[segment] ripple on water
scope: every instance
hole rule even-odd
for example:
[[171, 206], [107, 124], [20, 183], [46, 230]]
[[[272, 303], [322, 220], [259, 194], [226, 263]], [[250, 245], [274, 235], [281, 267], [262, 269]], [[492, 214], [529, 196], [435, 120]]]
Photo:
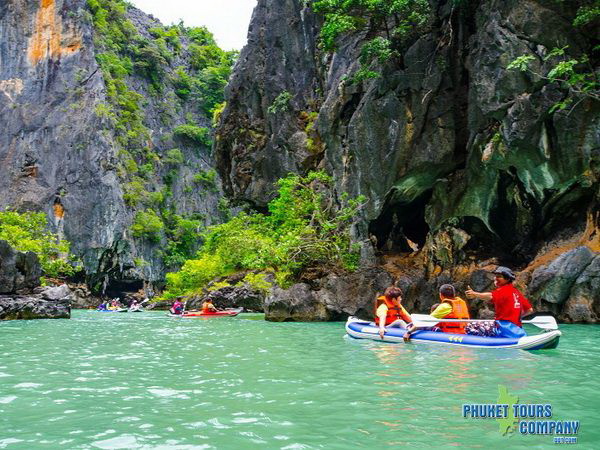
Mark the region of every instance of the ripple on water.
[[138, 442], [135, 436], [131, 435], [122, 435], [120, 436], [100, 441], [95, 441], [90, 444], [94, 447], [104, 449], [130, 449], [139, 448], [142, 446]]
[[185, 394], [184, 392], [173, 389], [165, 388], [152, 388], [147, 391], [157, 397], [167, 398], [190, 399], [189, 395]]
[[20, 383], [14, 386], [15, 388], [24, 389], [28, 389], [35, 388], [43, 386], [43, 385], [39, 383], [27, 382], [23, 382], [25, 383]]
[[24, 442], [24, 440], [20, 439], [10, 438], [6, 438], [4, 439], [0, 439], [0, 448], [5, 448], [9, 446], [9, 445], [16, 444], [22, 442]]

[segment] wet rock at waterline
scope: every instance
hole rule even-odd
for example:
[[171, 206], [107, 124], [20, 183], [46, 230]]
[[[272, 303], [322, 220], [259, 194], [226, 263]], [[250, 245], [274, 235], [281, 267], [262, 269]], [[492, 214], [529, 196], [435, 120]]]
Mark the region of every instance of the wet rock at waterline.
[[39, 287], [42, 269], [37, 255], [32, 252], [21, 252], [14, 250], [5, 240], [0, 240], [0, 295], [0, 316], [0, 320], [29, 319], [64, 318], [70, 318], [71, 290], [65, 285], [54, 287]]
[[377, 295], [381, 295], [385, 290], [394, 281], [391, 275], [381, 268], [367, 268], [354, 273], [342, 274], [331, 274], [311, 284], [303, 283], [294, 284], [289, 289], [273, 288], [266, 299], [264, 307], [266, 320], [275, 321], [320, 321], [345, 320], [349, 315], [372, 319], [374, 302]]
[[279, 322], [294, 321], [328, 321], [333, 319], [331, 314], [326, 308], [324, 303], [319, 301], [315, 293], [308, 284], [302, 283], [298, 283], [285, 290], [278, 287], [274, 288], [267, 297], [265, 303], [265, 319], [271, 321]]
[[95, 309], [102, 301], [102, 299], [98, 297], [93, 295], [87, 285], [83, 284], [70, 284], [69, 287], [71, 290], [72, 304], [72, 308], [77, 309]]
[[0, 298], [0, 320], [19, 320], [42, 319], [66, 319], [70, 318], [71, 308], [69, 300], [63, 300], [51, 301], [42, 299], [39, 297], [15, 296], [8, 296], [2, 295]]
[[600, 299], [600, 253], [596, 253], [591, 261], [579, 275], [574, 282], [571, 288], [568, 299], [565, 303], [561, 315], [563, 320], [570, 322], [584, 322], [591, 323], [600, 321], [600, 305], [598, 300]]
[[51, 286], [41, 287], [34, 290], [34, 293], [40, 295], [42, 299], [53, 301], [62, 300], [72, 300], [72, 290], [65, 284], [57, 286]]
[[266, 294], [258, 290], [253, 289], [247, 285], [243, 286], [228, 286], [212, 291], [204, 296], [190, 298], [187, 302], [186, 309], [199, 309], [204, 301], [209, 298], [212, 300], [214, 305], [219, 309], [243, 307], [245, 312], [263, 312], [264, 305]]

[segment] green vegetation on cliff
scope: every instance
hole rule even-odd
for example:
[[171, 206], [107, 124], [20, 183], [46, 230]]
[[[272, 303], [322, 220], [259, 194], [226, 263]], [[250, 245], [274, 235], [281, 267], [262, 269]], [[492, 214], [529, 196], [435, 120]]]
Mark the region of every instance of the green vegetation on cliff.
[[[513, 60], [506, 68], [528, 73], [536, 81], [540, 80], [544, 83], [552, 83], [557, 85], [568, 93], [565, 97], [553, 105], [549, 113], [572, 106], [574, 100], [591, 99], [600, 102], [600, 84], [596, 69], [600, 47], [595, 39], [590, 39], [586, 50], [585, 45], [571, 52], [568, 45], [553, 47], [544, 57], [534, 54], [524, 54]], [[589, 37], [600, 25], [600, 0], [582, 0], [571, 3], [577, 3], [577, 11], [573, 20], [573, 27], [583, 32], [590, 30]], [[565, 3], [564, 0], [557, 0], [558, 3]]]
[[47, 230], [48, 225], [45, 213], [30, 212], [20, 213], [12, 211], [0, 211], [0, 240], [5, 240], [15, 249], [22, 252], [31, 251], [38, 255], [44, 274], [51, 277], [71, 276], [78, 270], [72, 264], [73, 259], [69, 254], [70, 245], [68, 241], [58, 239], [57, 235]]
[[[200, 242], [196, 233], [192, 246], [189, 233], [181, 230], [200, 227], [198, 220], [176, 214], [177, 209], [172, 200], [174, 191], [190, 193], [209, 183], [212, 191], [216, 185], [205, 180], [195, 181], [182, 188], [175, 187], [183, 165], [193, 165], [184, 152], [197, 154], [210, 151], [212, 129], [204, 125], [223, 107], [224, 92], [237, 52], [225, 52], [217, 46], [213, 36], [205, 27], [185, 27], [182, 22], [167, 27], [150, 20], [150, 28], [136, 27], [130, 19], [137, 14], [125, 0], [87, 0], [97, 53], [96, 57], [106, 85], [107, 103], [97, 106], [97, 115], [104, 119], [108, 131], [114, 133], [119, 149], [117, 171], [123, 187], [125, 203], [135, 212], [131, 232], [135, 238], [163, 246], [162, 253], [165, 263], [172, 267], [191, 257]], [[156, 135], [155, 120], [148, 114], [160, 115], [162, 134]]]
[[427, 29], [432, 19], [432, 12], [428, 0], [316, 0], [311, 4], [314, 11], [322, 14], [325, 20], [321, 32], [321, 42], [325, 51], [335, 51], [338, 38], [346, 33], [364, 31], [384, 34], [372, 38], [366, 41], [362, 48], [360, 59], [361, 67], [358, 72], [354, 74], [354, 81], [360, 81], [365, 79], [378, 77], [379, 73], [371, 68], [372, 63], [376, 61], [383, 62], [389, 58], [406, 42]]
[[365, 200], [363, 196], [351, 200], [347, 195], [342, 196], [344, 204], [340, 207], [336, 206], [332, 192], [332, 178], [322, 172], [312, 172], [305, 177], [290, 175], [278, 181], [278, 196], [268, 204], [269, 215], [257, 213], [251, 214], [241, 213], [226, 223], [212, 227], [205, 234], [205, 243], [195, 259], [186, 261], [180, 272], [167, 274], [167, 290], [162, 297], [171, 298], [200, 291], [213, 279], [239, 271], [250, 270], [269, 270], [274, 272], [277, 280], [284, 284], [300, 275], [305, 269], [317, 267], [355, 269], [358, 263], [358, 253], [350, 238], [350, 226]]

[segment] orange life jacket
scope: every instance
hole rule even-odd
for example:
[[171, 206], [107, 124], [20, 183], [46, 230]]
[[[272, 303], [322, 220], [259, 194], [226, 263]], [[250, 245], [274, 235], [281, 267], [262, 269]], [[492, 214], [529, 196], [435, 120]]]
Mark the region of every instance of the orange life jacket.
[[407, 318], [407, 314], [403, 307], [400, 304], [397, 299], [391, 299], [385, 296], [380, 296], [375, 303], [375, 323], [379, 326], [379, 319], [376, 313], [378, 307], [384, 302], [388, 308], [384, 326], [386, 326], [390, 324], [396, 320], [401, 319], [410, 322], [410, 318]]
[[[454, 299], [444, 299], [443, 302], [449, 303], [452, 307], [452, 312], [443, 318], [445, 319], [470, 319], [468, 308], [464, 300], [459, 297], [455, 297]], [[466, 328], [467, 322], [441, 322], [436, 325], [444, 332], [463, 334], [467, 333], [465, 330]]]
[[204, 302], [202, 306], [202, 313], [206, 313], [213, 312], [212, 308], [211, 310], [208, 305], [212, 305], [210, 303], [206, 302]]

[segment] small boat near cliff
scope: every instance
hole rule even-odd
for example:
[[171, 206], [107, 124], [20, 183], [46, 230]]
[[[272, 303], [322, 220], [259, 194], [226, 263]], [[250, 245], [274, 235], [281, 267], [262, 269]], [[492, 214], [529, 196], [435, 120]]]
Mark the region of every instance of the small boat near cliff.
[[[514, 349], [533, 350], [557, 348], [561, 334], [560, 330], [546, 330], [539, 334], [517, 338], [489, 337], [421, 330], [413, 333], [410, 342], [421, 343], [432, 343], [468, 347], [502, 349], [509, 348]], [[375, 323], [362, 320], [349, 316], [345, 327], [348, 335], [357, 339], [368, 339], [378, 341], [382, 341], [378, 333], [379, 329]], [[383, 342], [402, 343], [406, 329], [391, 327], [386, 329]]]
[[212, 312], [192, 311], [186, 312], [181, 315], [171, 314], [167, 314], [172, 317], [194, 318], [217, 317], [235, 317], [243, 311], [243, 307], [233, 309], [228, 309], [221, 311]]

